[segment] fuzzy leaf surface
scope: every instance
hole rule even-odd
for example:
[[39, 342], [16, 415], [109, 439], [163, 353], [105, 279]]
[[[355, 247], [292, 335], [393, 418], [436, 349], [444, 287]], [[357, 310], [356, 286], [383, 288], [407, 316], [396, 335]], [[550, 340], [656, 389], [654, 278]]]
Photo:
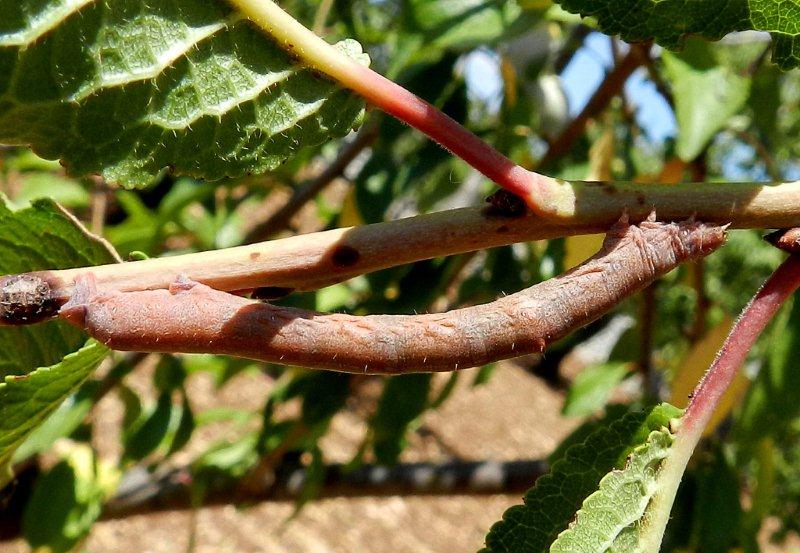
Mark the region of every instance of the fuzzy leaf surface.
[[[0, 0], [0, 143], [29, 144], [43, 157], [61, 160], [73, 174], [100, 173], [109, 181], [135, 186], [146, 185], [163, 169], [210, 179], [271, 171], [299, 150], [345, 134], [357, 124], [364, 106], [360, 98], [295, 63], [290, 55], [221, 0]], [[337, 47], [363, 64], [369, 63], [357, 42], [345, 41]]]
[[[486, 538], [486, 552], [605, 551], [626, 551], [625, 547], [635, 540], [635, 519], [629, 522], [647, 502], [641, 498], [646, 490], [638, 488], [642, 478], [650, 475], [672, 438], [662, 435], [672, 419], [681, 415], [679, 410], [664, 403], [649, 412], [629, 413], [609, 426], [599, 428], [582, 442], [567, 449], [563, 458], [554, 463], [550, 472], [538, 480], [536, 484], [525, 496], [523, 505], [512, 507], [505, 512], [502, 520], [493, 526]], [[621, 540], [612, 548], [615, 539]]]

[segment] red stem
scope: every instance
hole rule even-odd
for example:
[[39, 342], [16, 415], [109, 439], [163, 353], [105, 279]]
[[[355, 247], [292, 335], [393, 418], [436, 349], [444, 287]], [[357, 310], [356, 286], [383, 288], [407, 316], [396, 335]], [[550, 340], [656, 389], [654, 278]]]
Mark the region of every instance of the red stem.
[[500, 186], [525, 199], [534, 210], [541, 197], [552, 183], [552, 179], [524, 169], [499, 152], [444, 113], [399, 85], [366, 67], [355, 65], [353, 71], [358, 73], [358, 79], [366, 85], [357, 92], [380, 109], [424, 133]]
[[713, 364], [696, 389], [683, 419], [683, 427], [688, 431], [704, 427], [712, 415], [721, 397], [732, 381], [759, 336], [785, 301], [800, 287], [800, 256], [792, 255], [776, 270], [748, 305], [732, 330]]

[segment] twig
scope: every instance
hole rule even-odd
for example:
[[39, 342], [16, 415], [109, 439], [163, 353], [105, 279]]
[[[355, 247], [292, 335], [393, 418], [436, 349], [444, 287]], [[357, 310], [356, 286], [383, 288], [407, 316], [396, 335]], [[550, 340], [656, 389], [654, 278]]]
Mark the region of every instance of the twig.
[[564, 43], [560, 52], [553, 64], [553, 71], [557, 74], [561, 74], [566, 68], [572, 60], [574, 56], [583, 44], [585, 40], [592, 32], [591, 28], [582, 24], [575, 25]]
[[[316, 497], [356, 497], [360, 496], [381, 497], [397, 495], [443, 495], [466, 494], [475, 495], [524, 492], [547, 470], [547, 462], [539, 460], [500, 461], [454, 461], [442, 463], [403, 463], [393, 467], [365, 465], [354, 470], [346, 465], [334, 464], [326, 466], [324, 481]], [[120, 493], [105, 505], [101, 518], [106, 520], [159, 511], [191, 508], [191, 469], [179, 468], [160, 476], [145, 475], [145, 481]], [[306, 475], [304, 468], [283, 472], [271, 487], [248, 493], [234, 486], [211, 490], [204, 498], [204, 505], [293, 500], [302, 489]], [[135, 479], [139, 479], [144, 475], [136, 474]]]
[[303, 183], [294, 189], [292, 195], [283, 207], [282, 207], [267, 220], [256, 226], [248, 233], [243, 242], [249, 244], [267, 239], [287, 226], [290, 221], [305, 204], [311, 200], [333, 181], [342, 175], [349, 165], [363, 150], [371, 145], [377, 137], [378, 127], [373, 125], [362, 128], [356, 137], [342, 148], [337, 157], [324, 171], [314, 178]]
[[160, 351], [226, 354], [259, 360], [357, 373], [387, 374], [457, 370], [543, 350], [550, 343], [599, 317], [619, 302], [685, 261], [701, 257], [723, 245], [725, 233], [722, 228], [695, 222], [669, 223], [644, 222], [638, 228], [622, 221], [610, 231], [600, 253], [568, 273], [485, 305], [464, 308], [441, 314], [352, 316], [343, 314], [325, 314], [258, 303], [185, 280], [174, 283], [170, 291], [162, 290], [122, 293], [97, 291], [91, 272], [78, 279], [74, 296], [62, 309], [60, 315], [115, 350]]
[[[168, 288], [179, 275], [223, 291], [251, 290], [262, 286], [289, 290], [311, 290], [342, 281], [357, 275], [417, 261], [528, 241], [605, 231], [618, 220], [620, 213], [627, 212], [632, 221], [642, 221], [655, 209], [662, 220], [681, 219], [692, 213], [705, 222], [731, 224], [731, 228], [787, 228], [800, 225], [800, 182], [774, 185], [749, 183], [696, 183], [636, 185], [628, 183], [561, 182], [557, 204], [563, 213], [572, 213], [570, 220], [554, 221], [529, 214], [505, 214], [494, 208], [464, 208], [353, 228], [344, 228], [222, 250], [94, 267], [90, 270], [103, 290], [137, 291]], [[29, 324], [54, 315], [73, 292], [75, 276], [88, 271], [81, 268], [28, 273], [0, 278], [0, 324]], [[18, 308], [37, 305], [40, 309], [33, 316]], [[27, 281], [27, 294], [20, 290], [20, 280]]]

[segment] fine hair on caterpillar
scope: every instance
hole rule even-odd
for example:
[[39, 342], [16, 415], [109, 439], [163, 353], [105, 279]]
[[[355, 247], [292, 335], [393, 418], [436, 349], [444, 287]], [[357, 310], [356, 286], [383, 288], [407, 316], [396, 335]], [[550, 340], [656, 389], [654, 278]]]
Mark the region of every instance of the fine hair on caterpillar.
[[493, 361], [542, 351], [547, 345], [598, 318], [619, 303], [685, 261], [704, 257], [724, 244], [725, 228], [698, 222], [662, 223], [651, 220], [630, 226], [624, 218], [609, 231], [599, 253], [565, 274], [489, 303], [436, 314], [404, 315], [367, 315], [327, 314], [266, 304], [239, 297], [181, 278], [167, 290], [124, 292], [98, 290], [90, 272], [77, 279], [74, 297], [60, 310], [60, 315], [112, 348], [122, 350], [226, 354], [265, 361], [357, 373], [389, 374], [456, 370], [480, 365]]

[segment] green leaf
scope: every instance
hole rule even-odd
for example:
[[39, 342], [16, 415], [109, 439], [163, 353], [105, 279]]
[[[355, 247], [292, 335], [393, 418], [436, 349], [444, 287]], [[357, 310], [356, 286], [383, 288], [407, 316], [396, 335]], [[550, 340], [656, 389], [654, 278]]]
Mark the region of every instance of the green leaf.
[[[15, 450], [86, 378], [98, 366], [109, 350], [93, 340], [87, 343], [85, 334], [63, 322], [56, 321], [27, 327], [0, 327], [0, 375], [5, 379], [0, 385], [0, 484], [8, 477], [10, 460]], [[35, 270], [58, 269], [111, 263], [119, 259], [106, 243], [92, 236], [72, 217], [50, 200], [35, 200], [30, 207], [13, 211], [3, 197], [0, 201], [0, 274], [13, 274]]]
[[[357, 124], [363, 109], [362, 99], [295, 63], [290, 55], [221, 0], [106, 0], [98, 2], [51, 0], [0, 0], [0, 143], [29, 144], [43, 157], [62, 160], [72, 174], [101, 173], [107, 180], [131, 186], [147, 185], [162, 168], [209, 179], [272, 171], [301, 148], [320, 144], [332, 137], [343, 136]], [[355, 41], [345, 41], [337, 45], [342, 52], [366, 65], [369, 61]]]
[[676, 146], [676, 152], [681, 159], [688, 162], [692, 161], [702, 153], [717, 133], [727, 125], [731, 117], [739, 113], [748, 101], [751, 87], [751, 78], [742, 75], [732, 63], [719, 63], [714, 57], [713, 52], [708, 43], [696, 40], [687, 41], [687, 48], [679, 54], [664, 52], [663, 59], [667, 77], [672, 87], [679, 130]]
[[705, 0], [688, 2], [684, 0], [557, 0], [565, 10], [585, 16], [594, 16], [604, 34], [620, 34], [625, 41], [639, 42], [653, 39], [668, 48], [678, 47], [687, 34], [699, 35], [711, 40], [717, 40], [734, 31], [754, 30], [771, 32], [774, 44], [774, 60], [782, 69], [790, 69], [800, 65], [800, 2], [796, 0]]
[[[110, 263], [117, 261], [116, 255], [106, 243], [92, 236], [72, 217], [50, 200], [35, 200], [31, 207], [13, 211], [4, 199], [0, 199], [0, 274], [13, 274], [36, 270], [61, 269]], [[0, 327], [0, 376], [25, 374], [38, 367], [44, 367], [58, 363], [66, 354], [73, 352], [86, 342], [85, 334], [64, 322], [56, 321], [39, 325], [24, 327]]]
[[582, 371], [576, 378], [568, 392], [563, 409], [563, 414], [569, 416], [586, 416], [592, 414], [606, 405], [614, 389], [624, 378], [629, 372], [629, 364], [617, 362], [590, 367]]
[[373, 448], [377, 462], [383, 465], [391, 465], [397, 462], [398, 457], [405, 445], [405, 437], [409, 427], [428, 408], [428, 398], [431, 382], [431, 374], [410, 374], [387, 378], [376, 412], [371, 422]]
[[172, 415], [173, 405], [170, 393], [161, 393], [154, 408], [128, 433], [124, 437], [125, 452], [124, 457], [130, 460], [137, 461], [142, 459], [154, 451], [162, 443], [168, 432]]
[[57, 439], [69, 435], [78, 428], [90, 411], [94, 404], [97, 386], [95, 382], [89, 381], [74, 394], [60, 405], [46, 420], [43, 424], [34, 430], [14, 453], [12, 463], [22, 462], [32, 456], [48, 449]]
[[600, 482], [599, 489], [585, 500], [574, 521], [558, 538], [549, 549], [553, 553], [567, 553], [578, 551], [587, 553], [612, 551], [625, 552], [637, 551], [638, 538], [651, 500], [658, 489], [657, 478], [660, 466], [667, 457], [674, 438], [673, 434], [665, 426], [649, 434], [646, 442], [633, 449], [623, 469], [610, 471]]
[[91, 340], [82, 349], [66, 356], [63, 360], [50, 367], [40, 368], [24, 376], [7, 376], [0, 387], [0, 484], [4, 483], [10, 475], [8, 468], [8, 463], [14, 451], [34, 429], [44, 422], [48, 415], [54, 411], [66, 397], [70, 395], [100, 363], [109, 351], [95, 340]]
[[79, 541], [88, 533], [93, 523], [101, 513], [103, 500], [116, 486], [118, 475], [114, 470], [99, 462], [88, 445], [82, 445], [73, 448], [66, 459], [57, 464], [37, 481], [31, 497], [26, 506], [23, 518], [23, 534], [33, 549], [54, 552], [65, 552], [72, 551]]
[[[653, 467], [663, 459], [672, 437], [667, 430], [670, 420], [680, 415], [680, 410], [663, 403], [648, 413], [630, 413], [606, 427], [599, 428], [582, 443], [569, 448], [562, 459], [554, 463], [550, 473], [540, 478], [535, 485], [526, 495], [524, 505], [514, 506], [505, 512], [502, 520], [493, 526], [486, 539], [487, 552], [545, 552], [559, 543], [557, 551], [587, 552], [608, 550], [595, 548], [584, 541], [585, 536], [596, 536], [613, 528], [618, 532], [637, 521], [647, 504], [639, 485], [654, 476]], [[619, 513], [613, 524], [598, 524], [596, 520]], [[611, 500], [613, 509], [602, 510]], [[598, 539], [597, 543], [611, 543], [604, 539]], [[629, 531], [620, 535], [629, 538]], [[569, 524], [577, 516], [576, 524]], [[619, 497], [615, 494], [628, 491]]]
[[426, 49], [432, 47], [465, 49], [478, 46], [483, 46], [500, 38], [517, 19], [521, 15], [522, 11], [517, 3], [494, 0], [411, 0], [408, 4], [411, 23], [408, 27], [408, 31], [421, 33], [425, 38]]

